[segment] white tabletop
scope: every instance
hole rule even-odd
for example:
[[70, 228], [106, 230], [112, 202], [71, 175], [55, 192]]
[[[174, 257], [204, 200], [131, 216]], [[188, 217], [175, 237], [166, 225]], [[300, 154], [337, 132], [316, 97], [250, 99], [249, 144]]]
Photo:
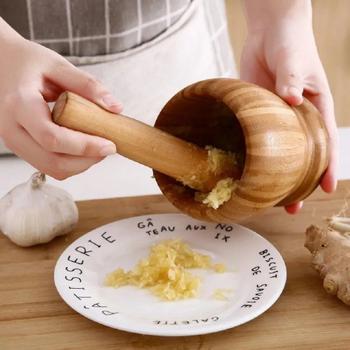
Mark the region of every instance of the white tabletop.
[[[105, 198], [143, 195], [148, 194], [157, 194], [161, 192], [152, 176], [152, 170], [118, 155], [113, 155], [105, 159], [88, 170], [81, 174], [72, 177], [63, 181], [57, 181], [51, 178], [47, 181], [57, 184], [60, 187], [67, 190], [77, 200]], [[4, 156], [0, 158], [0, 198], [15, 186], [27, 180], [35, 170], [28, 164], [19, 158], [12, 156]], [[350, 179], [350, 128], [339, 128], [340, 144], [340, 156], [339, 179]]]

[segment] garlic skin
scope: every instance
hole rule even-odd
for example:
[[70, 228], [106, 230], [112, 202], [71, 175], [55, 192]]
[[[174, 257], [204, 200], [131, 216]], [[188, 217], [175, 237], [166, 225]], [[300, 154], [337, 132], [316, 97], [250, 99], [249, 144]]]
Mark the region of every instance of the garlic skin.
[[19, 246], [26, 247], [38, 244], [47, 243], [57, 236], [66, 234], [72, 230], [78, 221], [78, 209], [71, 195], [65, 191], [49, 184], [45, 183], [45, 175], [40, 173], [34, 173], [28, 182], [20, 184], [14, 188], [0, 200], [0, 230], [12, 241]]

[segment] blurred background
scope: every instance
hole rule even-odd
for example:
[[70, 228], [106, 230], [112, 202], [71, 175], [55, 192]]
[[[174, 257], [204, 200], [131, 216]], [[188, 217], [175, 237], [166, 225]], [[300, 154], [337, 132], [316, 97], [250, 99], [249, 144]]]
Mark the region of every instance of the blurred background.
[[[320, 56], [326, 71], [334, 98], [337, 123], [339, 127], [350, 127], [350, 21], [349, 17], [350, 11], [350, 0], [313, 0], [313, 21], [315, 34]], [[231, 40], [234, 51], [237, 64], [239, 69], [240, 57], [246, 33], [246, 27], [243, 12], [242, 0], [226, 0], [227, 11]]]
[[[350, 44], [350, 0], [313, 0], [314, 30], [321, 58], [327, 74], [334, 97], [337, 123], [339, 127], [340, 145], [340, 156], [339, 179], [350, 179], [350, 95]], [[72, 177], [62, 182], [49, 178], [49, 183], [54, 183], [63, 188], [73, 195], [76, 200], [142, 195], [160, 193], [159, 189], [152, 177], [151, 170], [118, 155], [105, 158], [107, 159], [78, 176]], [[0, 198], [13, 187], [26, 180], [35, 170], [27, 163], [15, 157], [3, 156], [0, 159]], [[240, 57], [246, 34], [246, 28], [243, 11], [242, 0], [225, 0], [227, 6], [228, 24], [238, 69], [240, 62]], [[218, 0], [208, 0], [213, 2]]]

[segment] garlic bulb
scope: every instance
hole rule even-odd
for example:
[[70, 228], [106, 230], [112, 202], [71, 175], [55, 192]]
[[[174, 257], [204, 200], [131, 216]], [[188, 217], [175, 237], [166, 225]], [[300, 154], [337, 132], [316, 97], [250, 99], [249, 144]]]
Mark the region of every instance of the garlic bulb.
[[15, 187], [0, 200], [0, 230], [11, 240], [18, 245], [25, 247], [48, 242], [57, 236], [65, 234], [71, 231], [78, 221], [78, 210], [70, 194], [63, 190], [54, 186], [45, 183], [45, 175], [37, 172], [33, 174], [29, 181]]

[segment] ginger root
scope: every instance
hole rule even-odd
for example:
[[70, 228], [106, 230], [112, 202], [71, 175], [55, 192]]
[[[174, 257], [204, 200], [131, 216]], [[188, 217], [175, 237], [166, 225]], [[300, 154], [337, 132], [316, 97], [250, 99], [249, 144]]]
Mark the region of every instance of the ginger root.
[[328, 220], [329, 224], [327, 228], [321, 228], [313, 225], [308, 228], [306, 232], [306, 236], [305, 247], [313, 254], [312, 264], [316, 271], [318, 271], [323, 279], [323, 286], [328, 294], [335, 295], [345, 304], [350, 305], [350, 218], [334, 216]]

